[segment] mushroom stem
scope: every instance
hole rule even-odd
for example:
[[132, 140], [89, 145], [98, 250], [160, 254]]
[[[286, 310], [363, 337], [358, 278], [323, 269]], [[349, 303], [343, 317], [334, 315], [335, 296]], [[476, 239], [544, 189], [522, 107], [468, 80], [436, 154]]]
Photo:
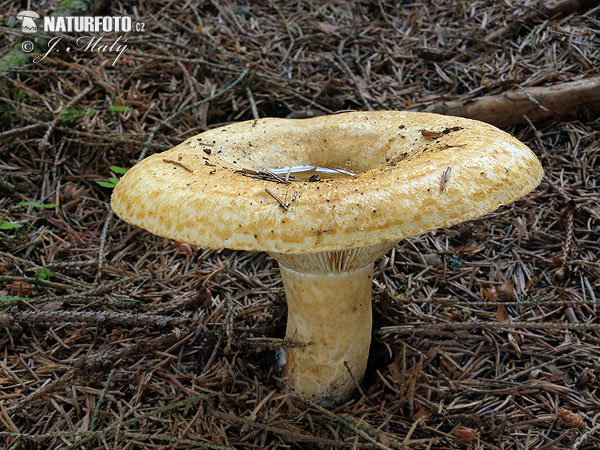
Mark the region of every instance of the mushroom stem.
[[294, 345], [285, 349], [282, 373], [292, 391], [302, 396], [314, 399], [324, 405], [333, 405], [346, 399], [362, 380], [367, 362], [371, 337], [372, 316], [371, 309], [371, 290], [373, 275], [374, 261], [394, 246], [395, 241], [366, 247], [299, 255], [271, 253], [279, 261], [288, 307], [288, 317], [286, 333], [286, 340]]
[[371, 290], [373, 271], [373, 262], [365, 267], [341, 273], [319, 274], [298, 272], [281, 265], [281, 274], [285, 289], [288, 307], [288, 317], [286, 333], [286, 340], [294, 344], [304, 345], [285, 349], [285, 361], [282, 371], [293, 391], [306, 397], [312, 398], [326, 405], [335, 404], [345, 399], [362, 379], [366, 367], [371, 337], [372, 314], [371, 309]]

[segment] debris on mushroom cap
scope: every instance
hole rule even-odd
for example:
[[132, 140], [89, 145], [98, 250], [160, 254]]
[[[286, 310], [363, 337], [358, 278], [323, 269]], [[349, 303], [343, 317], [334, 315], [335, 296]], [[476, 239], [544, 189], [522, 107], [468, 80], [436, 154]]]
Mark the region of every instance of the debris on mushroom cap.
[[[542, 168], [532, 151], [510, 135], [488, 124], [468, 119], [426, 113], [383, 111], [379, 112], [352, 112], [306, 119], [263, 119], [238, 123], [211, 130], [189, 139], [173, 149], [147, 158], [132, 169], [122, 178], [113, 193], [112, 207], [119, 216], [158, 235], [206, 247], [269, 251], [281, 253], [306, 253], [364, 246], [405, 238], [479, 217], [517, 199], [537, 186], [542, 176]], [[355, 175], [314, 182], [295, 180], [276, 169], [299, 166], [313, 166], [350, 171]], [[244, 172], [271, 173], [267, 176], [248, 177]], [[295, 201], [289, 201], [295, 191]]]

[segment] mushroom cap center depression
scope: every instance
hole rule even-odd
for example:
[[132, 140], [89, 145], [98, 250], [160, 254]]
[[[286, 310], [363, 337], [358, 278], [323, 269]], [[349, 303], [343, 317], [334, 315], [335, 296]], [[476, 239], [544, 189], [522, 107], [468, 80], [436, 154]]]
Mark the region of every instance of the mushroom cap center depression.
[[288, 121], [261, 119], [243, 133], [239, 132], [239, 124], [209, 131], [187, 141], [191, 147], [204, 146], [212, 150], [217, 158], [236, 166], [254, 170], [270, 170], [278, 174], [285, 174], [288, 168], [292, 168], [292, 176], [296, 173], [296, 178], [305, 179], [313, 173], [325, 178], [331, 178], [365, 172], [415, 156], [423, 150], [422, 135], [418, 128], [408, 129], [400, 123], [374, 119], [367, 116], [361, 117], [357, 120], [343, 120], [343, 116], [328, 116], [335, 120], [323, 120], [316, 122], [298, 120]]

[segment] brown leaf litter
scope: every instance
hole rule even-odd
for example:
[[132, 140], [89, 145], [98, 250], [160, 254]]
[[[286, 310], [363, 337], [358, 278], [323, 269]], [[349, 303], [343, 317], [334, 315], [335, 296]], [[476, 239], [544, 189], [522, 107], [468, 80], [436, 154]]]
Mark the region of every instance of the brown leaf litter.
[[[113, 67], [104, 54], [59, 51], [42, 63], [22, 66], [0, 81], [0, 220], [22, 226], [0, 231], [0, 350], [0, 439], [7, 448], [390, 448], [433, 449], [462, 448], [599, 448], [600, 324], [597, 318], [600, 287], [599, 124], [593, 101], [558, 119], [539, 91], [595, 78], [600, 66], [597, 4], [562, 0], [546, 7], [531, 1], [458, 3], [328, 2], [158, 2], [138, 4], [134, 21], [145, 22], [145, 33], [130, 35], [126, 55]], [[110, 190], [95, 183], [108, 177], [110, 166], [131, 167], [141, 156], [167, 149], [204, 130], [234, 121], [271, 117], [297, 117], [360, 109], [427, 109], [445, 105], [466, 107], [514, 97], [525, 107], [508, 113], [506, 130], [530, 146], [541, 160], [546, 175], [536, 192], [483, 218], [402, 242], [376, 263], [374, 278], [374, 331], [367, 371], [360, 389], [349, 402], [329, 410], [285, 393], [274, 365], [275, 350], [285, 345], [285, 302], [276, 264], [267, 254], [186, 247], [133, 228], [109, 214]], [[16, 22], [19, 2], [7, 2], [2, 12], [5, 49], [21, 43]], [[119, 16], [129, 9], [110, 1], [102, 15]], [[267, 173], [245, 173], [280, 184], [291, 180]], [[51, 0], [38, 8], [39, 15], [48, 16], [59, 3]], [[453, 183], [450, 171], [439, 175], [441, 192]], [[54, 208], [18, 206], [20, 202], [56, 203]], [[114, 114], [109, 105], [128, 105], [128, 114]]]

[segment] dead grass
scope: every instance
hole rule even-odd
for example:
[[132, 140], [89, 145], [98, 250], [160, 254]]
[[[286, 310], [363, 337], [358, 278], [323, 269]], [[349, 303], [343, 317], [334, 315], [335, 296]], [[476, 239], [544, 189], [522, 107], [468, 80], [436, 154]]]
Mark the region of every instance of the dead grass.
[[[7, 448], [465, 448], [506, 449], [595, 448], [599, 447], [600, 325], [596, 318], [600, 283], [599, 120], [592, 110], [568, 121], [524, 124], [508, 130], [536, 151], [547, 174], [536, 192], [479, 220], [407, 240], [377, 262], [374, 286], [374, 337], [363, 392], [331, 411], [284, 394], [273, 366], [273, 350], [282, 344], [285, 326], [285, 302], [276, 264], [266, 254], [202, 249], [161, 239], [115, 219], [108, 222], [110, 189], [97, 185], [111, 177], [109, 166], [131, 167], [142, 154], [172, 147], [189, 136], [226, 122], [270, 116], [306, 116], [346, 109], [423, 109], [442, 99], [468, 99], [521, 87], [542, 86], [599, 74], [598, 7], [546, 17], [534, 2], [439, 2], [398, 6], [382, 1], [358, 3], [261, 2], [256, 4], [213, 1], [196, 6], [194, 2], [160, 2], [145, 5], [111, 2], [107, 15], [132, 14], [146, 25], [146, 33], [131, 35], [126, 56], [113, 67], [107, 55], [58, 52], [44, 63], [26, 66], [0, 82], [0, 219], [22, 225], [17, 229], [0, 231], [0, 296], [23, 297], [0, 310], [0, 434]], [[8, 26], [22, 6], [6, 1], [2, 3], [2, 41], [7, 45], [18, 41], [18, 34]], [[108, 223], [101, 271], [97, 271], [103, 229]], [[25, 201], [58, 205], [45, 208], [18, 205]], [[91, 90], [68, 107], [60, 108], [89, 86]], [[48, 2], [39, 14], [51, 12], [57, 2]], [[110, 105], [130, 107], [127, 111], [112, 111]], [[39, 148], [47, 133], [48, 149]]]

